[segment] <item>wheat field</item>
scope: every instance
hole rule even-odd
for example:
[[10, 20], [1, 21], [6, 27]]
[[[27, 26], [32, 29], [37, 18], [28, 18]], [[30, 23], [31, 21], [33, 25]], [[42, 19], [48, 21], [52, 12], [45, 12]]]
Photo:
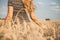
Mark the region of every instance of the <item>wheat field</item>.
[[[15, 25], [13, 21], [9, 22], [7, 22], [5, 26], [4, 24], [3, 26], [4, 20], [0, 20], [0, 40], [60, 40], [60, 21], [53, 21], [55, 20], [46, 21], [42, 20], [42, 21], [40, 19], [41, 24], [42, 23], [41, 26], [36, 25], [33, 21], [29, 22], [27, 22], [24, 20], [25, 21], [21, 24], [19, 20], [20, 19], [17, 19]], [[3, 29], [3, 30], [2, 31], [2, 29]]]

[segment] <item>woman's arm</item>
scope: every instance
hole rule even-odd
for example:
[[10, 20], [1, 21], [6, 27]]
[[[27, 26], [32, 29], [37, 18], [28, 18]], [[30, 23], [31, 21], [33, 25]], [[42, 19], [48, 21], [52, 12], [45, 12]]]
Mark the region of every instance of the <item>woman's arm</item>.
[[13, 12], [13, 6], [8, 6], [8, 13], [6, 19], [6, 21], [11, 21], [12, 20]]
[[35, 9], [34, 5], [33, 0], [29, 0], [25, 1], [27, 0], [22, 0], [22, 2], [23, 2], [26, 9], [25, 9], [28, 14], [29, 12], [29, 14], [31, 18], [36, 24], [40, 26], [41, 24], [36, 16], [34, 12], [35, 10]]

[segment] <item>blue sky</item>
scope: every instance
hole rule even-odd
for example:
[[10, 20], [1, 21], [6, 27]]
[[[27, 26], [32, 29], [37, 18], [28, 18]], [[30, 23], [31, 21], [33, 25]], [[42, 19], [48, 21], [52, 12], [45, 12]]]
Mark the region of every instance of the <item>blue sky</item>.
[[[49, 18], [52, 20], [57, 20], [55, 19], [60, 20], [60, 0], [34, 0], [35, 6], [35, 12], [36, 16], [40, 19], [44, 19]], [[7, 6], [8, 2], [7, 1], [9, 0], [0, 0], [0, 16], [1, 18], [5, 18], [7, 14]]]
[[44, 19], [49, 18], [53, 20], [57, 20], [55, 19], [60, 20], [60, 0], [36, 0], [34, 1], [35, 3], [35, 7], [36, 5], [35, 9], [36, 7], [35, 13], [38, 17], [40, 19]]
[[7, 14], [8, 10], [7, 7], [8, 7], [7, 3], [8, 5], [7, 0], [0, 0], [0, 16], [1, 18], [5, 18]]

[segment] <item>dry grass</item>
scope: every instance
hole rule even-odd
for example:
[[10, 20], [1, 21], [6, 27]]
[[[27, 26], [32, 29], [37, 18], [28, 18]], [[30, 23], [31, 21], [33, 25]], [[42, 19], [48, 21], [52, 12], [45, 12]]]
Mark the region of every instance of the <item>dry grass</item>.
[[[2, 32], [0, 32], [0, 40], [60, 40], [60, 21], [40, 21], [42, 24], [40, 27], [37, 25], [34, 22], [31, 21], [31, 22], [26, 22], [25, 19], [24, 22], [21, 25], [19, 19], [17, 17], [16, 24], [14, 24], [14, 22], [12, 21], [11, 22], [7, 22], [7, 24], [5, 26], [4, 25], [1, 25], [1, 23], [3, 23], [4, 21], [0, 20], [0, 30], [2, 26], [5, 29]], [[5, 26], [6, 26], [6, 27]], [[5, 28], [4, 27], [5, 27]]]

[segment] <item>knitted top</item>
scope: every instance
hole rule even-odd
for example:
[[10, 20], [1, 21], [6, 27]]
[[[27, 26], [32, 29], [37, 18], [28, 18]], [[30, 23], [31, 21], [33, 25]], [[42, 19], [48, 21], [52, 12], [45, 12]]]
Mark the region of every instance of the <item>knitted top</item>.
[[29, 19], [26, 13], [24, 5], [22, 1], [23, 0], [8, 0], [8, 6], [13, 6], [13, 19], [15, 19], [16, 14], [17, 16], [18, 11], [22, 11], [18, 14], [19, 19], [23, 20], [23, 19], [27, 21], [29, 21]]

